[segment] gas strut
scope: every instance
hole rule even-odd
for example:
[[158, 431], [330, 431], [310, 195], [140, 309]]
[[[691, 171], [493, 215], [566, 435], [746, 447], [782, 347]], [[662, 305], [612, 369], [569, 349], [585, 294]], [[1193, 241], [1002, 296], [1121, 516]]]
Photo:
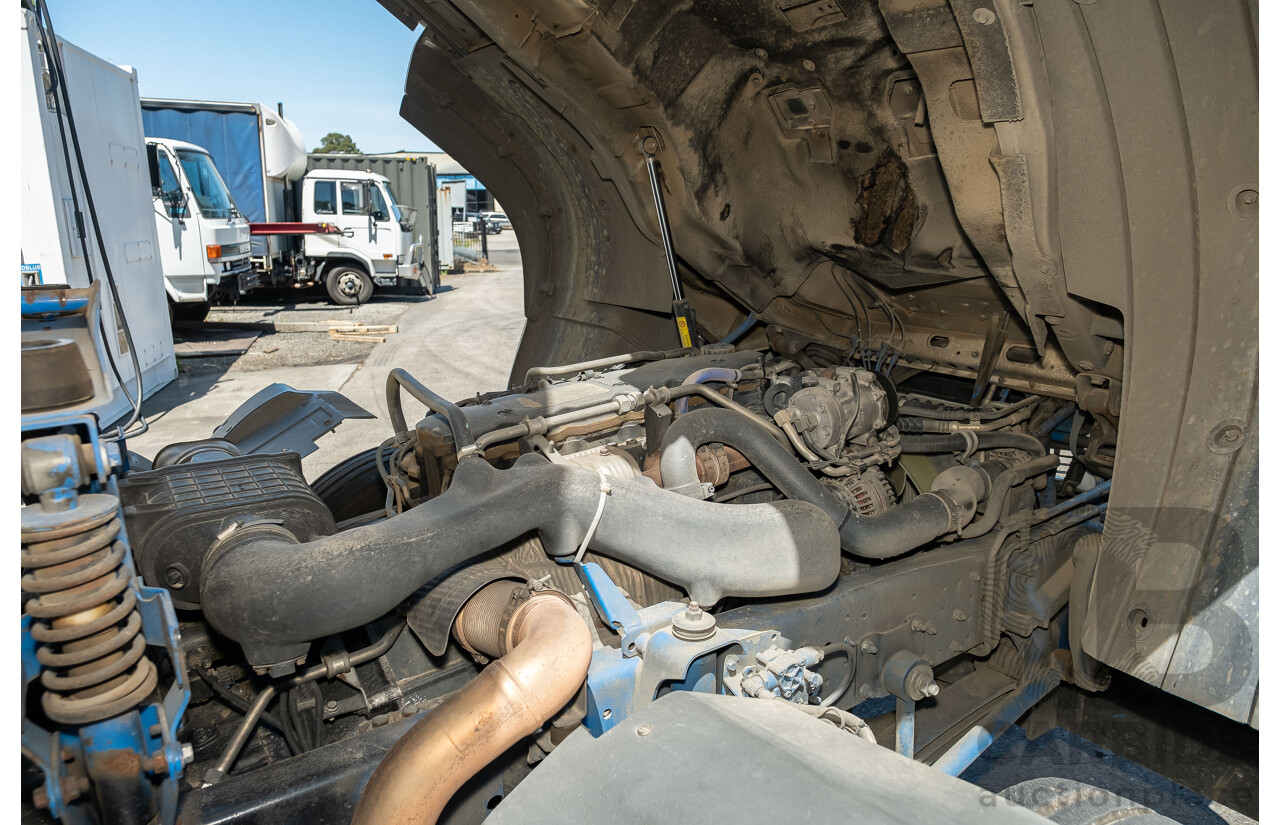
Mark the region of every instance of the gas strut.
[[686, 348], [698, 346], [695, 315], [688, 301], [684, 297], [679, 278], [664, 201], [658, 174], [655, 153], [658, 147], [658, 140], [651, 135], [641, 139], [640, 147], [645, 157], [646, 165], [652, 189], [665, 257], [672, 285], [673, 295], [673, 316], [677, 329], [680, 345]]

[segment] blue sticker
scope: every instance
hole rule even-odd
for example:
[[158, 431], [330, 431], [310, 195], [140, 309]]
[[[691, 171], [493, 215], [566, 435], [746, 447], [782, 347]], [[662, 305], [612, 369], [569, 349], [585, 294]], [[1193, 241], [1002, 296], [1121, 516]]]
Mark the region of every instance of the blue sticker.
[[23, 286], [43, 285], [43, 278], [40, 264], [29, 264], [21, 263], [22, 281]]

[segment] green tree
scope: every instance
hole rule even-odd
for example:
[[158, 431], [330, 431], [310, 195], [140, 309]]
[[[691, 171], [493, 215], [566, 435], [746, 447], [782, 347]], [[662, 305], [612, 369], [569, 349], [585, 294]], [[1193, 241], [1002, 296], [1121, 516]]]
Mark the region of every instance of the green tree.
[[313, 150], [313, 153], [340, 153], [359, 154], [360, 151], [350, 136], [342, 133], [330, 132], [322, 138], [320, 146]]

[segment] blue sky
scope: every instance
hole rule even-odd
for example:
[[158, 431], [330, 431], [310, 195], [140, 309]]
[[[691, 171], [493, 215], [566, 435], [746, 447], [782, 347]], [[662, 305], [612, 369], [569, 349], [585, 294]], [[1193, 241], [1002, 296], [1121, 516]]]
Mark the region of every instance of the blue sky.
[[137, 69], [142, 96], [284, 104], [284, 115], [298, 126], [310, 150], [330, 131], [349, 133], [363, 152], [436, 151], [437, 147], [398, 115], [407, 67], [417, 37], [375, 0], [312, 0], [306, 3], [230, 0], [209, 4], [151, 0], [111, 3], [100, 0], [50, 0], [49, 8], [58, 36], [98, 56]]

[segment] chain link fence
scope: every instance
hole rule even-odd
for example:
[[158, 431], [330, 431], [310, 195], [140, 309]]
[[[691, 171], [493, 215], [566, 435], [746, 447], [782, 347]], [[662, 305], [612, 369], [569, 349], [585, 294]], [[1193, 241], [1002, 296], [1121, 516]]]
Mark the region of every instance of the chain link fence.
[[453, 243], [455, 256], [471, 261], [488, 260], [488, 241], [487, 228], [483, 220], [478, 218], [470, 218], [465, 221], [455, 221], [453, 225]]

